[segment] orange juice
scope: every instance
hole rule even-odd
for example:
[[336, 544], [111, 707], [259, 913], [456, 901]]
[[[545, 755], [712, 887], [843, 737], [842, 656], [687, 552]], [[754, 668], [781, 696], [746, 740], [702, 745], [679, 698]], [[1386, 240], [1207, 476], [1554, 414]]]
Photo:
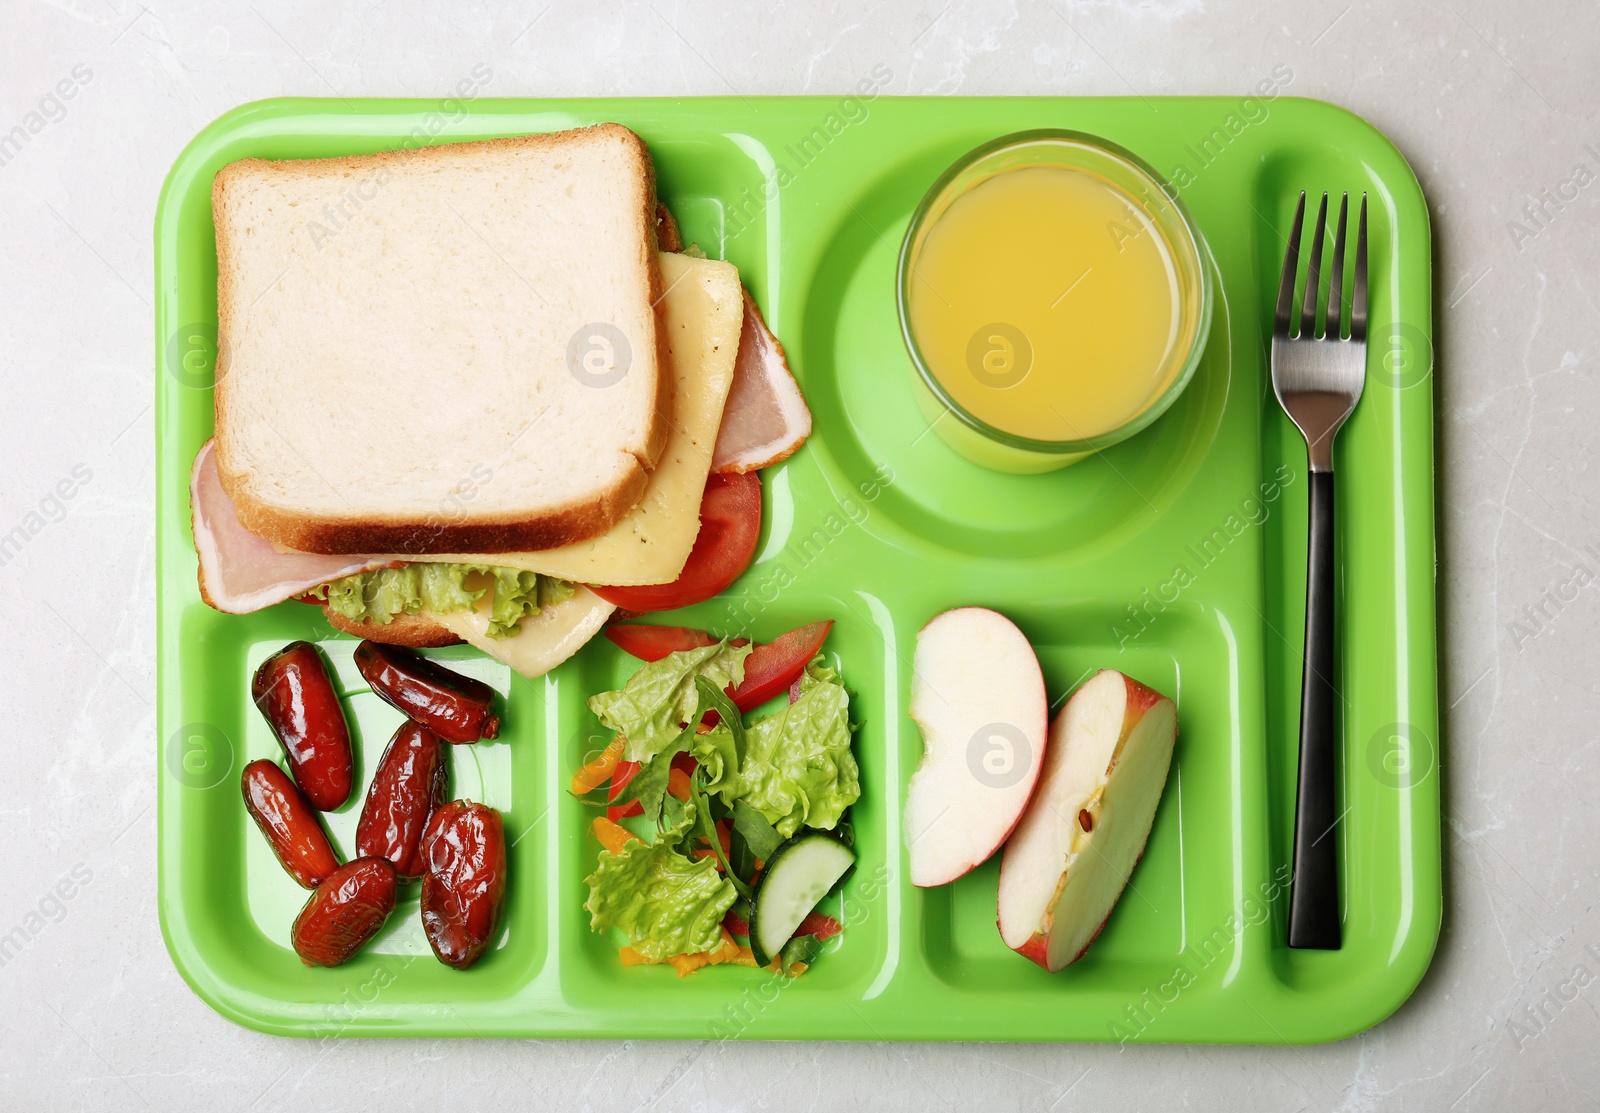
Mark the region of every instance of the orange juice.
[[928, 371], [955, 404], [983, 423], [1012, 436], [1047, 442], [1074, 442], [1101, 437], [1131, 423], [1165, 394], [1182, 372], [1197, 329], [1194, 314], [1181, 312], [1180, 280], [1171, 244], [1153, 216], [1127, 192], [1093, 172], [1059, 165], [1023, 165], [994, 174], [972, 185], [931, 218], [906, 277], [907, 321]]

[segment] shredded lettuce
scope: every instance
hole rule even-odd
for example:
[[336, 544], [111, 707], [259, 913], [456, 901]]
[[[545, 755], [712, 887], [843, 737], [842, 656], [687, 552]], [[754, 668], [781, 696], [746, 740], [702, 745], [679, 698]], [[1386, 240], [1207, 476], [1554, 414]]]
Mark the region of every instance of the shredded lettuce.
[[[400, 614], [413, 614], [423, 611], [447, 613], [473, 609], [486, 592], [493, 591], [487, 634], [495, 638], [513, 635], [522, 618], [571, 596], [575, 588], [569, 582], [531, 572], [487, 565], [440, 562], [421, 562], [359, 573], [322, 585], [321, 596], [335, 612], [352, 621], [387, 624]], [[477, 573], [490, 579], [484, 586], [467, 587], [468, 577]]]
[[591, 929], [599, 931], [614, 927], [626, 932], [635, 951], [651, 962], [661, 962], [675, 955], [698, 953], [716, 948], [721, 940], [721, 921], [736, 897], [734, 886], [719, 873], [713, 858], [690, 859], [676, 848], [685, 828], [681, 827], [650, 844], [631, 840], [618, 856], [602, 851], [595, 871], [585, 880], [591, 892], [584, 906], [591, 914]]
[[672, 653], [637, 670], [622, 689], [600, 693], [588, 699], [589, 707], [606, 727], [622, 735], [626, 741], [623, 758], [630, 761], [647, 762], [678, 736], [700, 708], [695, 679], [703, 677], [721, 692], [743, 680], [745, 658], [751, 653], [751, 646], [735, 646], [724, 640], [713, 645]]
[[731, 732], [721, 729], [697, 737], [692, 752], [707, 773], [706, 791], [717, 794], [728, 804], [741, 800], [761, 813], [785, 839], [804, 825], [821, 829], [834, 828], [848, 807], [860, 797], [859, 770], [851, 750], [851, 728], [848, 716], [848, 693], [820, 655], [809, 664], [801, 680], [799, 699], [781, 710], [754, 722], [745, 730], [745, 752], [741, 762], [735, 754]]

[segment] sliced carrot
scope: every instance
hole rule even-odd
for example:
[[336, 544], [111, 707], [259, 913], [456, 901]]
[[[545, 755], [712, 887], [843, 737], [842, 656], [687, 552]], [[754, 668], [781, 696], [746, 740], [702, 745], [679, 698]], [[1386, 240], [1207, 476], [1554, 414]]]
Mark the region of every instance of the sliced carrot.
[[789, 977], [797, 977], [804, 973], [809, 967], [808, 964], [802, 961], [796, 961], [790, 965], [788, 973]]
[[726, 964], [754, 965], [753, 955], [748, 947], [738, 946], [725, 927], [721, 931], [721, 939], [717, 947], [707, 951], [690, 954], [673, 956], [667, 959], [681, 977], [685, 977], [706, 966]]
[[710, 963], [710, 957], [706, 952], [692, 954], [671, 956], [667, 961], [674, 967], [679, 977], [686, 977]]
[[674, 767], [670, 771], [667, 791], [672, 796], [682, 801], [688, 800], [690, 795], [690, 776], [679, 768]]
[[[726, 820], [718, 820], [716, 828], [722, 849], [722, 859], [731, 855], [731, 828]], [[690, 856], [697, 859], [714, 856], [714, 852], [708, 845], [691, 851]], [[718, 869], [722, 871], [722, 861], [720, 857], [717, 862]], [[705, 836], [701, 835], [699, 841], [706, 842]], [[671, 776], [676, 776], [675, 770]]]
[[619, 950], [620, 964], [626, 967], [641, 965], [656, 964], [638, 952], [630, 946], [624, 945]]
[[619, 734], [598, 757], [582, 766], [573, 774], [571, 781], [571, 790], [574, 795], [582, 796], [606, 783], [612, 776], [623, 753], [624, 741]]
[[620, 855], [628, 841], [637, 838], [632, 832], [603, 817], [595, 817], [592, 826], [593, 833], [607, 852], [614, 855]]
[[733, 962], [739, 957], [740, 947], [733, 939], [725, 926], [722, 930], [722, 941], [720, 947], [712, 953], [714, 963], [722, 963]]

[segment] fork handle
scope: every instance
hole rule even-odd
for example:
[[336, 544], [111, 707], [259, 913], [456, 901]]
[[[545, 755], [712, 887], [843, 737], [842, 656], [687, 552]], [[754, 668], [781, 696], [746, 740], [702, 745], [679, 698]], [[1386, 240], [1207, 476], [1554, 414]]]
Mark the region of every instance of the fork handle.
[[1293, 870], [1288, 939], [1291, 948], [1338, 950], [1342, 944], [1339, 896], [1337, 785], [1340, 735], [1335, 676], [1334, 613], [1334, 476], [1332, 471], [1310, 472], [1307, 604]]

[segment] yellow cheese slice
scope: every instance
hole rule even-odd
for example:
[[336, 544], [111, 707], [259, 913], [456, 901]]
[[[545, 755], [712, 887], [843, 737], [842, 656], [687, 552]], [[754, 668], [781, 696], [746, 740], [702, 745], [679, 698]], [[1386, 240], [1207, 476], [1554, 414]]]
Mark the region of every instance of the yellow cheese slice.
[[661, 257], [665, 335], [675, 392], [670, 435], [641, 502], [607, 533], [587, 541], [544, 551], [471, 555], [430, 554], [434, 559], [486, 564], [537, 572], [579, 583], [621, 585], [671, 583], [682, 571], [698, 534], [700, 504], [733, 375], [743, 317], [741, 284], [736, 267], [727, 263], [662, 252]]
[[430, 617], [479, 650], [501, 661], [526, 678], [541, 676], [566, 660], [591, 639], [616, 608], [585, 587], [579, 585], [572, 596], [521, 620], [516, 633], [508, 638], [488, 636], [488, 608], [442, 614], [429, 613]]

